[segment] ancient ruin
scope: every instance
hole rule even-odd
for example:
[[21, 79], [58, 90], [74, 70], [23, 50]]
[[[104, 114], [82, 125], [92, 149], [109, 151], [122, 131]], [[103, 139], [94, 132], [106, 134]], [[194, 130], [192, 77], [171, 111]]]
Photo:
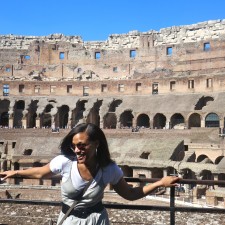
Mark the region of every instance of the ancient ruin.
[[[65, 36], [61, 34], [54, 34], [47, 36], [26, 36], [0, 35], [0, 85], [2, 89], [0, 96], [0, 160], [1, 170], [24, 168], [36, 165], [43, 165], [59, 152], [58, 146], [61, 138], [68, 132], [70, 128], [81, 122], [91, 122], [99, 125], [107, 135], [112, 156], [121, 167], [127, 176], [156, 178], [164, 175], [177, 173], [184, 178], [211, 180], [225, 180], [224, 140], [225, 110], [225, 20], [216, 20], [190, 25], [165, 28], [158, 31], [152, 30], [145, 32], [132, 31], [126, 34], [111, 34], [106, 41], [84, 42], [80, 36]], [[225, 190], [223, 186], [205, 187], [195, 187], [194, 193], [196, 197], [211, 195], [207, 200], [212, 205], [224, 205]], [[52, 181], [38, 181], [22, 179], [12, 179], [11, 183], [19, 184], [58, 185]], [[189, 191], [191, 187], [187, 186], [185, 191]]]

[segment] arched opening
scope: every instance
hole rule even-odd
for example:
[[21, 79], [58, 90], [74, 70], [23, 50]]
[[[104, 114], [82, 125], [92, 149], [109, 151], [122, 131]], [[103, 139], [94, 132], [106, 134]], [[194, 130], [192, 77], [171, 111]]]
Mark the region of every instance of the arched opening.
[[84, 118], [84, 115], [83, 114], [85, 110], [85, 103], [88, 101], [86, 100], [81, 100], [83, 101], [79, 101], [76, 103], [76, 107], [72, 112], [72, 120], [71, 125], [72, 127], [76, 126], [79, 122], [80, 121]]
[[150, 120], [148, 115], [144, 114], [140, 114], [137, 118], [137, 126], [144, 128], [149, 128], [150, 126]]
[[14, 106], [14, 111], [13, 126], [15, 128], [22, 128], [22, 121], [23, 115], [23, 111], [25, 107], [25, 102], [21, 100], [20, 100], [16, 102]]
[[200, 163], [208, 163], [213, 164], [212, 160], [209, 159], [208, 156], [204, 155], [199, 155], [197, 159], [197, 162]]
[[162, 129], [166, 126], [166, 118], [163, 114], [159, 113], [158, 113], [154, 116], [153, 121], [153, 128]]
[[199, 114], [198, 113], [195, 113], [191, 114], [189, 118], [188, 125], [189, 128], [194, 127], [201, 127], [201, 118]]
[[219, 127], [219, 116], [215, 113], [210, 113], [206, 116], [205, 121], [205, 127]]
[[109, 112], [115, 112], [117, 107], [122, 103], [122, 100], [115, 100], [110, 104], [109, 108]]
[[8, 127], [9, 125], [9, 114], [8, 114], [10, 102], [11, 101], [7, 100], [3, 99], [5, 100], [0, 100], [0, 126], [4, 127]]
[[19, 164], [20, 163], [16, 162], [14, 164], [14, 170], [19, 170], [20, 169]]
[[35, 112], [30, 118], [29, 127], [32, 128], [36, 127], [36, 121], [37, 115]]
[[203, 110], [201, 109], [207, 105], [209, 101], [214, 101], [214, 98], [210, 96], [205, 96], [207, 97], [203, 96], [198, 100], [198, 102], [196, 104], [194, 109], [197, 110]]
[[0, 126], [4, 127], [8, 127], [9, 125], [9, 113], [7, 112], [3, 112], [2, 114], [1, 112], [0, 119]]
[[200, 177], [201, 175], [201, 180], [213, 180], [212, 172], [208, 170], [203, 170], [202, 172], [201, 170]]
[[128, 111], [125, 111], [121, 114], [120, 119], [120, 124], [121, 128], [131, 128], [132, 126], [132, 121], [134, 117], [132, 114], [131, 110], [126, 110]]
[[98, 126], [100, 126], [100, 120], [99, 111], [102, 104], [102, 100], [100, 100], [96, 102], [95, 101], [94, 105], [90, 111], [87, 117], [87, 121], [88, 123], [92, 123]]
[[104, 117], [104, 126], [103, 124], [104, 129], [116, 129], [117, 123], [117, 119], [115, 113], [109, 113], [111, 112], [107, 113]]
[[152, 168], [151, 172], [152, 170], [152, 178], [162, 178], [163, 176], [163, 170], [159, 168]]
[[220, 163], [220, 162], [224, 157], [225, 156], [220, 156], [215, 159], [215, 163], [216, 165]]
[[37, 107], [38, 101], [39, 100], [32, 100], [29, 106], [29, 110], [27, 118], [27, 126], [28, 128], [32, 128], [36, 127], [37, 110], [38, 106]]
[[51, 109], [54, 107], [50, 104], [48, 104], [45, 108], [45, 109], [42, 115], [42, 127], [49, 128], [51, 128], [52, 121], [50, 120], [52, 120], [51, 117]]
[[[225, 174], [224, 173], [220, 173], [219, 175], [218, 173], [218, 181], [224, 181], [225, 179]], [[219, 187], [225, 187], [225, 185], [224, 184], [220, 184], [220, 185], [217, 186]]]
[[177, 129], [180, 128], [184, 128], [185, 124], [184, 123], [184, 117], [179, 113], [174, 114], [171, 118], [171, 128]]
[[60, 107], [58, 111], [58, 124], [59, 128], [67, 128], [68, 124], [69, 107], [66, 105], [64, 105]]

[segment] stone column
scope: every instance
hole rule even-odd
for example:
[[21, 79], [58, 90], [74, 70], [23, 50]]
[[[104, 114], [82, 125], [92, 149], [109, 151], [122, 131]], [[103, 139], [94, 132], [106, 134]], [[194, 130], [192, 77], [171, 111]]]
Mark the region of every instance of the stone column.
[[[218, 181], [218, 174], [212, 174], [213, 178], [214, 181]], [[213, 189], [217, 189], [218, 187], [218, 185], [213, 185], [212, 187]]]
[[12, 114], [9, 114], [9, 121], [8, 126], [9, 128], [13, 128], [13, 118]]
[[21, 120], [22, 124], [21, 123], [22, 127], [22, 128], [26, 129], [27, 127], [28, 122], [27, 121], [28, 117], [27, 119], [28, 115], [28, 111], [26, 110], [24, 110], [23, 113], [22, 122]]
[[41, 128], [41, 124], [40, 115], [37, 115], [35, 123], [37, 128]]
[[220, 118], [219, 121], [219, 126], [222, 130], [224, 126], [224, 123], [223, 118]]
[[26, 116], [23, 116], [22, 121], [22, 128], [26, 129], [27, 125], [27, 121]]
[[137, 125], [137, 118], [135, 116], [132, 120], [132, 127], [136, 127]]
[[171, 129], [171, 124], [169, 119], [168, 121], [166, 121], [165, 129], [166, 128], [167, 129]]
[[72, 127], [72, 111], [69, 111], [68, 115], [68, 119], [67, 128], [71, 129]]
[[[154, 123], [153, 118], [154, 117], [150, 117], [149, 115], [150, 121], [150, 128], [153, 129], [154, 127], [153, 126], [153, 121]], [[152, 119], [151, 120], [151, 118], [152, 118]]]
[[201, 127], [205, 127], [205, 117], [201, 119]]

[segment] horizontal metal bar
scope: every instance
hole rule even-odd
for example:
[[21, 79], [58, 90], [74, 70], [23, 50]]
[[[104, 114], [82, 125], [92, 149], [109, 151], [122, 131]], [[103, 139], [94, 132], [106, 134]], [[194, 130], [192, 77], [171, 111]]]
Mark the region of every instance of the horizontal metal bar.
[[[170, 211], [172, 207], [168, 206], [164, 206], [146, 205], [126, 204], [110, 203], [103, 203], [103, 205], [107, 208], [116, 209], [120, 209], [139, 210], [144, 210], [163, 211]], [[22, 204], [39, 205], [46, 205], [57, 206], [61, 206], [61, 202], [59, 201], [50, 201], [34, 200], [30, 200], [12, 199], [0, 199], [0, 203]], [[211, 213], [225, 213], [225, 209], [221, 208], [211, 208], [191, 207], [181, 207], [175, 206], [174, 209], [175, 211], [180, 212], [192, 212]]]
[[[198, 184], [215, 185], [225, 185], [225, 181], [208, 180], [203, 180], [187, 179], [181, 179], [176, 183], [185, 184]], [[157, 181], [161, 179], [159, 178], [137, 178], [129, 177], [125, 177], [125, 180], [128, 182], [145, 182], [152, 183]]]

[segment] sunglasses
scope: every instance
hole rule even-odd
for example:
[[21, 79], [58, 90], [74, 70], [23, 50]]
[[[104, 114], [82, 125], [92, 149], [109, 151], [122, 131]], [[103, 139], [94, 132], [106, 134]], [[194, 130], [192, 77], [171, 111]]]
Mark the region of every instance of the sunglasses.
[[80, 150], [85, 150], [90, 144], [91, 143], [87, 144], [79, 143], [77, 144], [73, 144], [72, 143], [71, 148], [73, 151], [77, 148]]

